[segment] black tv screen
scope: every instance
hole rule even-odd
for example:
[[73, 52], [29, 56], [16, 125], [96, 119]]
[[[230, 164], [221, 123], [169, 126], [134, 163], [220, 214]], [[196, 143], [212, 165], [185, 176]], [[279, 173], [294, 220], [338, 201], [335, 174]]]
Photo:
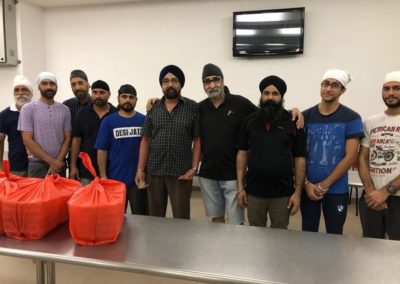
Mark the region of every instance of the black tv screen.
[[233, 12], [233, 56], [258, 56], [285, 55], [302, 54], [304, 45], [304, 17], [305, 7], [298, 8], [281, 9], [269, 10], [251, 11]]

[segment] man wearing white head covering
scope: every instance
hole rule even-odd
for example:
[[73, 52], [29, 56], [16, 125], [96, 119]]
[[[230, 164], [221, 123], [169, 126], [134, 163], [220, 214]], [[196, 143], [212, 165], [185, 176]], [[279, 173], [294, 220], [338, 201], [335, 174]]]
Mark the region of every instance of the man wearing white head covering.
[[372, 116], [366, 119], [364, 123], [365, 138], [362, 140], [361, 145], [359, 159], [359, 172], [364, 188], [364, 192], [360, 202], [360, 216], [364, 237], [383, 238], [387, 235], [389, 239], [396, 240], [400, 240], [400, 126], [400, 71], [396, 71], [386, 74], [383, 83], [382, 94], [382, 98], [387, 108], [384, 112]]
[[67, 106], [55, 101], [54, 98], [57, 92], [57, 80], [54, 74], [45, 71], [38, 74], [36, 81], [41, 95], [39, 100], [24, 105], [21, 111], [18, 123], [18, 129], [22, 134], [23, 141], [30, 153], [29, 157], [28, 176], [33, 177], [43, 177], [47, 174], [59, 173], [65, 177], [65, 168], [64, 161], [69, 145], [71, 137], [71, 119], [70, 112]]
[[352, 164], [357, 161], [360, 138], [364, 136], [361, 117], [358, 113], [340, 103], [339, 98], [345, 93], [347, 85], [353, 78], [344, 70], [332, 69], [325, 72], [322, 78], [320, 91], [321, 99], [320, 103], [304, 111], [305, 127], [307, 138], [307, 165], [306, 180], [302, 196], [301, 208], [302, 218], [302, 230], [318, 232], [321, 213], [321, 208], [324, 214], [326, 233], [342, 234], [347, 213], [348, 195], [348, 178], [347, 173]]
[[21, 75], [17, 75], [14, 79], [13, 83], [14, 99], [14, 103], [0, 113], [0, 171], [3, 171], [3, 166], [4, 142], [7, 135], [8, 137], [8, 157], [10, 164], [10, 169], [13, 174], [23, 176], [27, 176], [28, 160], [26, 150], [20, 133], [17, 129], [18, 119], [20, 114], [19, 111], [23, 105], [31, 101], [32, 97], [32, 86], [29, 80], [25, 77]]

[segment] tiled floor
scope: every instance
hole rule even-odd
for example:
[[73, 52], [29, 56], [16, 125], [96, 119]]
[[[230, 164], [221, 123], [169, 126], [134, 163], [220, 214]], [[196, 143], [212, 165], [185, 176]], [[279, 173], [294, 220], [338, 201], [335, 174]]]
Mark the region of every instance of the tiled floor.
[[[61, 264], [56, 264], [56, 278], [57, 284], [106, 284], [110, 283], [125, 284], [139, 283], [160, 284], [164, 283], [169, 284], [175, 283], [179, 284], [200, 283], [183, 280], [164, 278], [162, 277], [114, 271], [80, 266]], [[0, 256], [0, 284], [31, 284], [36, 283], [35, 272], [35, 264], [30, 260], [4, 256]], [[344, 234], [359, 237], [361, 236], [361, 227], [359, 219], [355, 214], [355, 202], [353, 201], [349, 207], [348, 215], [344, 231]], [[194, 190], [192, 198], [192, 220], [209, 221], [204, 214], [204, 208], [201, 198], [201, 194], [198, 190]], [[299, 212], [297, 215], [291, 218], [289, 228], [293, 230], [299, 230], [301, 227], [301, 217]], [[320, 231], [324, 232], [323, 223], [321, 222]], [[170, 210], [167, 216], [171, 216]]]

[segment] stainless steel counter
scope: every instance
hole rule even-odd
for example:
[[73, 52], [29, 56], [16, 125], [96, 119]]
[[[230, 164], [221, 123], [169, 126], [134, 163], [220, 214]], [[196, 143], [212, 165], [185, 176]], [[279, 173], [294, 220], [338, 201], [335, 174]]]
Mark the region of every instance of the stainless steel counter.
[[[225, 225], [211, 223], [137, 216], [126, 216], [124, 229], [115, 244], [100, 246], [78, 246], [70, 237], [67, 225], [63, 225], [43, 239], [36, 241], [19, 241], [0, 236], [0, 254], [21, 257], [34, 258], [48, 264], [48, 270], [52, 273], [52, 264], [57, 262], [134, 272], [208, 282], [251, 283], [399, 283], [397, 272], [400, 253], [400, 242], [385, 240], [366, 239], [304, 232], [269, 229], [245, 226]], [[53, 283], [54, 277], [47, 275], [47, 283]], [[38, 279], [42, 267], [38, 265]]]

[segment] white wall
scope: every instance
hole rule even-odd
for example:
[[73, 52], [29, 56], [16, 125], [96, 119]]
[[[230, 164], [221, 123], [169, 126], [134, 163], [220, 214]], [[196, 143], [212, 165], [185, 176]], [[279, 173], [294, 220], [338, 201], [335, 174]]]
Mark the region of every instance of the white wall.
[[[109, 83], [114, 94], [112, 102], [116, 103], [117, 88], [124, 83], [132, 83], [139, 92], [138, 110], [143, 112], [145, 99], [161, 95], [158, 79], [159, 71], [167, 64], [176, 64], [185, 71], [187, 82], [183, 90], [185, 96], [198, 100], [205, 98], [201, 82], [202, 66], [210, 61], [222, 67], [226, 82], [232, 92], [247, 96], [256, 104], [259, 98], [258, 83], [264, 76], [275, 74], [284, 78], [289, 86], [285, 98], [287, 107], [296, 106], [303, 109], [319, 102], [319, 85], [322, 73], [328, 68], [340, 68], [348, 70], [355, 77], [341, 101], [356, 110], [364, 117], [385, 109], [380, 97], [381, 82], [385, 73], [400, 69], [400, 40], [398, 36], [400, 1], [396, 0], [374, 1], [352, 0], [321, 1], [317, 0], [246, 0], [167, 1], [45, 9], [43, 13], [43, 32], [40, 36], [40, 9], [29, 11], [30, 15], [20, 19], [22, 26], [37, 26], [34, 34], [45, 41], [45, 46], [35, 45], [34, 50], [29, 53], [31, 47], [25, 42], [23, 49], [24, 61], [29, 62], [29, 74], [36, 74], [46, 68], [59, 77], [59, 92], [56, 98], [61, 101], [72, 96], [68, 80], [70, 71], [76, 67], [86, 71], [90, 80], [103, 79]], [[305, 31], [305, 53], [299, 56], [249, 59], [232, 57], [232, 11], [297, 7], [306, 6]], [[15, 72], [8, 73], [1, 68], [0, 91], [4, 90], [4, 83], [9, 84]], [[22, 39], [29, 35], [22, 33]], [[24, 72], [28, 66], [23, 63]]]
[[[21, 61], [21, 64], [17, 66], [2, 66], [0, 69], [0, 92], [2, 96], [0, 102], [0, 110], [4, 109], [13, 102], [13, 88], [12, 86], [14, 77], [19, 74], [23, 74], [29, 78], [33, 83], [38, 71], [46, 67], [45, 58], [46, 55], [45, 50], [44, 27], [44, 16], [43, 9], [26, 3], [21, 3], [16, 6], [17, 18], [18, 55], [18, 57]], [[34, 89], [35, 96], [38, 97], [38, 92]]]

